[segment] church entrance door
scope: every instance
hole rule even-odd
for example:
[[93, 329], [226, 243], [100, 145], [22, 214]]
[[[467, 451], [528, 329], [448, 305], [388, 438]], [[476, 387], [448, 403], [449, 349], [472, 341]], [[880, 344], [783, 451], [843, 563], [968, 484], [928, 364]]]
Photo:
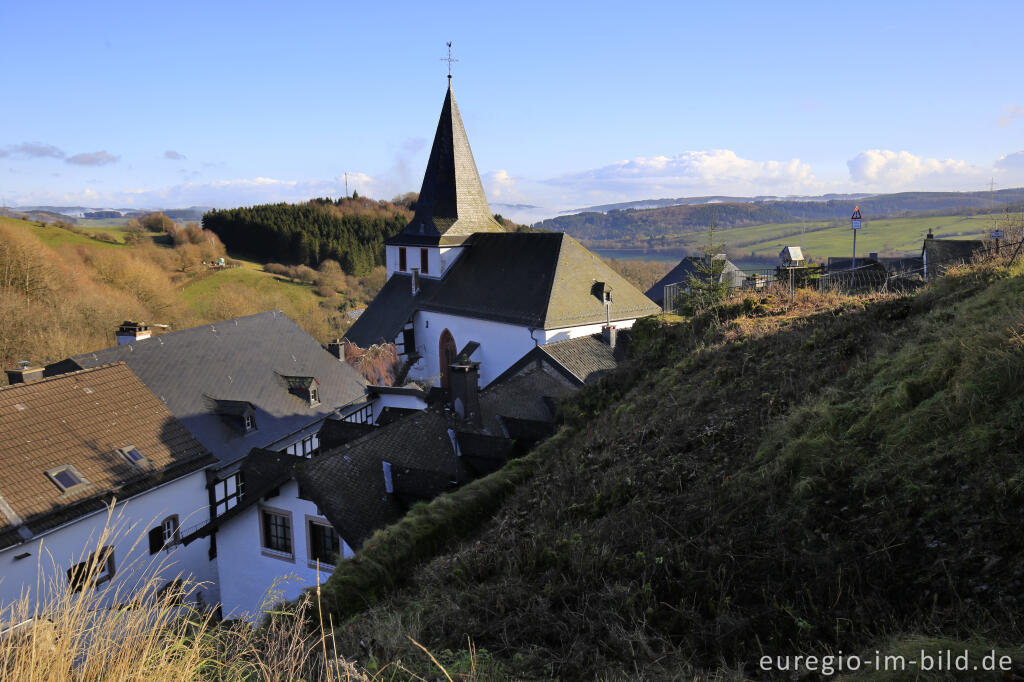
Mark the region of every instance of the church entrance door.
[[455, 361], [457, 354], [457, 348], [453, 336], [447, 328], [440, 335], [439, 348], [440, 374], [442, 388], [447, 389], [449, 386], [449, 381], [450, 365]]

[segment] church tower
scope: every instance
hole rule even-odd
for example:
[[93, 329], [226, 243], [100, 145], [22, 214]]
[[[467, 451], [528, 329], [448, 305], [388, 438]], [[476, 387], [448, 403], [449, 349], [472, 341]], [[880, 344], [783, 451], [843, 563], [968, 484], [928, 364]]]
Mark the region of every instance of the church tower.
[[505, 231], [491, 214], [454, 95], [449, 75], [449, 82], [413, 219], [403, 231], [386, 242], [386, 264], [389, 279], [394, 273], [412, 273], [416, 270], [422, 278], [441, 278], [462, 253], [465, 240], [475, 233], [500, 232]]

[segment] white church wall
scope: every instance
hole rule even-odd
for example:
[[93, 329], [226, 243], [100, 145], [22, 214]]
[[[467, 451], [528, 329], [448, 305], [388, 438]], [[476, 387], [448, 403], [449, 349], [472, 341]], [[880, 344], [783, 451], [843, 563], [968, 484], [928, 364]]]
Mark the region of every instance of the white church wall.
[[[604, 323], [594, 324], [548, 330], [543, 331], [544, 339], [543, 344], [551, 343], [601, 333]], [[613, 321], [612, 326], [619, 330], [631, 328], [636, 319], [625, 320]]]
[[[428, 278], [437, 279], [456, 261], [463, 250], [463, 247], [437, 247], [401, 246], [387, 245], [385, 249], [385, 254], [387, 277], [389, 278], [396, 272], [410, 273], [413, 268], [421, 269], [421, 275]], [[424, 273], [421, 268], [421, 247], [427, 250], [428, 271]], [[406, 252], [406, 269], [403, 271], [399, 269], [399, 250], [404, 248]]]
[[[209, 558], [209, 540], [198, 540], [187, 545], [174, 544], [151, 555], [149, 551], [148, 532], [173, 515], [177, 515], [180, 535], [209, 520], [209, 502], [205, 472], [201, 470], [169, 482], [117, 503], [109, 520], [111, 532], [105, 544], [113, 548], [114, 572], [109, 587], [126, 590], [118, 596], [120, 601], [127, 601], [140, 576], [153, 576], [166, 582], [180, 576], [208, 584], [197, 593], [207, 605], [219, 602], [217, 564]], [[27, 542], [0, 551], [0, 609], [13, 603], [26, 593], [30, 600], [47, 599], [47, 585], [67, 586], [67, 570], [99, 548], [99, 541], [108, 522], [108, 510], [103, 509], [52, 530]], [[85, 589], [107, 589], [105, 584]]]
[[457, 350], [461, 350], [471, 340], [482, 344], [470, 359], [480, 362], [480, 387], [484, 387], [543, 340], [543, 330], [535, 330], [532, 339], [529, 328], [485, 320], [426, 311], [418, 311], [415, 316], [415, 333], [417, 350], [423, 356], [412, 368], [409, 374], [410, 378], [428, 380], [435, 386], [440, 385], [439, 343], [442, 332], [447, 328], [453, 336]]
[[[301, 595], [302, 591], [317, 584], [316, 563], [310, 559], [309, 521], [329, 525], [314, 502], [298, 498], [298, 484], [293, 480], [281, 486], [277, 495], [253, 505], [225, 523], [217, 532], [218, 555], [217, 560], [221, 583], [221, 600], [224, 618], [248, 617], [255, 621], [261, 617], [260, 609], [272, 590], [278, 599], [294, 599]], [[283, 515], [291, 521], [291, 553], [274, 552], [265, 548], [261, 528], [263, 510]], [[321, 565], [319, 576], [321, 583], [329, 577], [333, 567]], [[342, 538], [341, 547], [344, 558], [354, 556], [351, 549]]]
[[[388, 278], [396, 272], [410, 272], [421, 264], [420, 249], [424, 247], [427, 251], [427, 272], [419, 271], [426, 278], [436, 280], [459, 259], [463, 251], [463, 247], [425, 247], [409, 246], [405, 247], [387, 246], [384, 249], [384, 261]], [[406, 269], [398, 270], [398, 249], [406, 249]]]

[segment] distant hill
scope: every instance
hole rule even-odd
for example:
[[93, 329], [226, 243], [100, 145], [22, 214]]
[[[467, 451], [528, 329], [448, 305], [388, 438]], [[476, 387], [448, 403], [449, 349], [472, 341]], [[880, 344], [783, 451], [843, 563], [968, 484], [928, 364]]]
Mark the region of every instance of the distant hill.
[[1024, 205], [1024, 187], [990, 192], [910, 192], [874, 195], [828, 195], [820, 197], [792, 199], [768, 198], [751, 199], [719, 197], [674, 200], [662, 199], [634, 204], [676, 201], [680, 203], [652, 208], [613, 208], [614, 204], [581, 213], [549, 219], [534, 225], [539, 229], [564, 232], [582, 240], [613, 240], [643, 237], [661, 237], [703, 230], [713, 223], [724, 228], [770, 223], [789, 223], [803, 220], [812, 221], [848, 220], [856, 206], [860, 207], [865, 219], [935, 215], [968, 215]]
[[383, 265], [384, 241], [404, 229], [412, 216], [412, 211], [402, 205], [360, 197], [335, 199], [317, 199], [301, 204], [280, 203], [206, 212], [202, 219], [202, 226], [217, 234], [229, 249], [255, 258], [316, 267], [326, 259], [336, 260], [346, 273], [361, 276], [368, 274], [375, 266]]

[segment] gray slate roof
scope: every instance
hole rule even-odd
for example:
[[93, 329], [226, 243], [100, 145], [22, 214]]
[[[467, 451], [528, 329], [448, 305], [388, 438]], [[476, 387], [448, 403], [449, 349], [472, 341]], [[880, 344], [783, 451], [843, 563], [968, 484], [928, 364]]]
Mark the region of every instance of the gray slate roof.
[[[668, 273], [646, 292], [646, 296], [651, 300], [660, 305], [664, 304], [664, 287], [671, 284], [684, 283], [688, 282], [690, 277], [700, 277], [699, 265], [704, 261], [704, 256], [686, 256]], [[743, 274], [731, 261], [725, 260], [725, 264], [718, 281], [725, 281], [732, 287], [742, 286]]]
[[[480, 395], [483, 428], [474, 428], [464, 423], [452, 413], [436, 408], [412, 413], [387, 426], [378, 427], [370, 433], [299, 464], [295, 477], [352, 549], [358, 549], [375, 531], [399, 520], [406, 510], [413, 492], [425, 499], [441, 492], [452, 482], [460, 484], [500, 466], [512, 450], [513, 444], [503, 438], [502, 419], [526, 420], [531, 424], [552, 422], [553, 416], [545, 398], [563, 398], [578, 388], [551, 367], [531, 365], [497, 384], [493, 383]], [[390, 462], [397, 495], [389, 495], [385, 490], [382, 461]], [[468, 447], [467, 457], [456, 457], [452, 437]]]
[[[245, 456], [253, 448], [269, 446], [331, 414], [336, 409], [364, 397], [366, 383], [352, 367], [334, 357], [281, 311], [272, 311], [161, 335], [149, 339], [71, 357], [71, 364], [84, 369], [122, 360], [206, 448], [213, 452], [224, 466]], [[245, 433], [218, 412], [217, 401], [233, 401], [224, 405], [252, 403], [257, 430]], [[320, 405], [310, 407], [308, 402], [290, 392], [284, 376], [312, 376], [318, 380]], [[70, 363], [59, 363], [63, 369]]]
[[404, 231], [387, 242], [391, 244], [459, 244], [472, 234], [479, 232], [501, 232], [505, 229], [496, 222], [490, 211], [450, 82], [442, 109], [413, 219]]
[[337, 531], [353, 549], [358, 549], [374, 531], [398, 520], [406, 512], [406, 504], [386, 492], [382, 464], [383, 460], [391, 463], [393, 470], [414, 469], [430, 471], [431, 485], [438, 474], [451, 481], [465, 481], [468, 476], [455, 454], [447, 429], [458, 426], [453, 416], [437, 410], [428, 410], [407, 416], [386, 427], [380, 427], [362, 438], [335, 448], [299, 466], [295, 476]]
[[595, 294], [595, 283], [601, 282], [612, 289], [611, 317], [612, 321], [637, 318], [659, 313], [659, 307], [569, 235], [558, 233], [480, 233], [472, 236], [466, 243], [466, 249], [441, 280], [421, 279], [426, 285], [416, 297], [412, 296], [409, 275], [395, 273], [382, 291], [345, 335], [347, 339], [363, 347], [381, 340], [392, 341], [415, 310], [429, 310], [543, 329], [552, 329], [605, 322], [605, 308], [599, 294]]
[[411, 285], [411, 276], [403, 273], [395, 273], [385, 284], [366, 310], [359, 316], [345, 334], [345, 338], [360, 347], [365, 348], [382, 341], [390, 343], [394, 341], [398, 333], [412, 317], [418, 304], [433, 293], [439, 281], [427, 278], [420, 278], [421, 290], [417, 296], [412, 296]]
[[548, 344], [538, 347], [539, 351], [544, 353], [564, 368], [581, 383], [591, 383], [604, 374], [616, 368], [618, 363], [615, 351], [601, 339], [601, 335], [591, 335]]

